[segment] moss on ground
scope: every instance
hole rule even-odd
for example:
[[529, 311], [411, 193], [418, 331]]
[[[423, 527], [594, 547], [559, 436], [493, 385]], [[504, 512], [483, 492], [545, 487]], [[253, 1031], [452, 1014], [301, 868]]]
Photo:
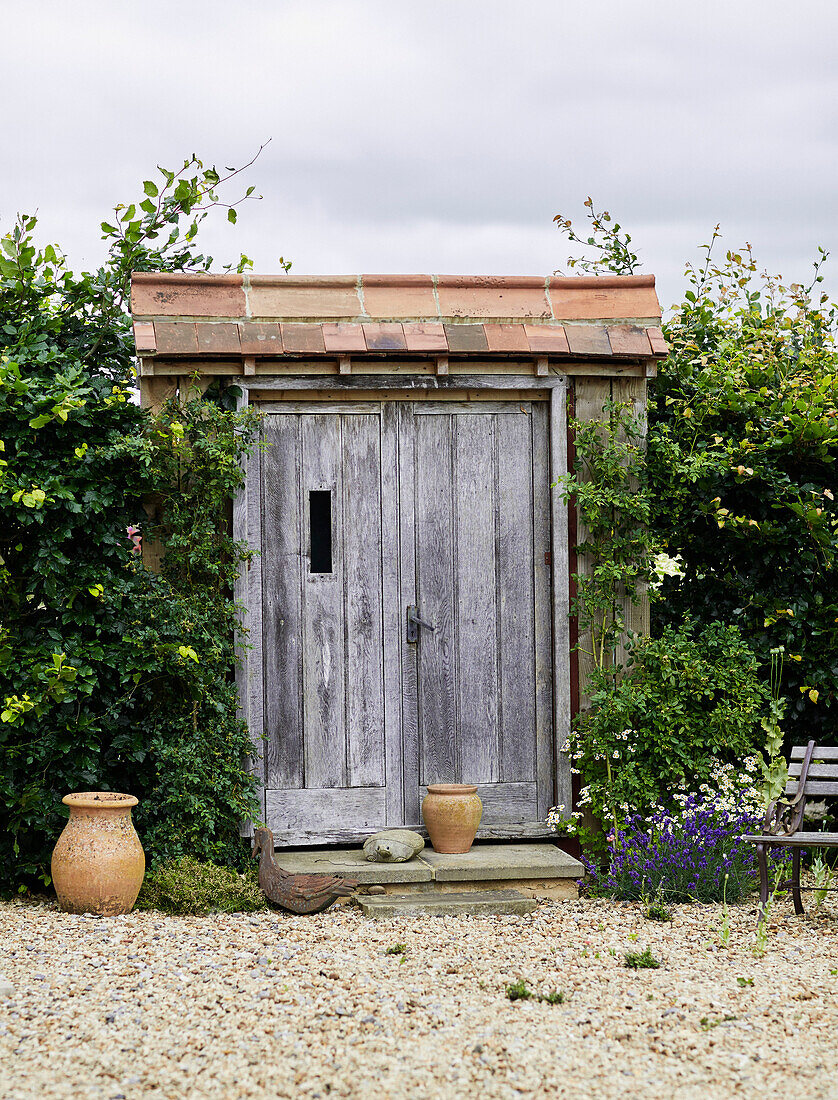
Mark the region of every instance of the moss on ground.
[[158, 910], [169, 914], [186, 915], [203, 915], [216, 912], [250, 912], [268, 909], [268, 904], [258, 884], [257, 870], [255, 866], [241, 874], [228, 868], [185, 857], [162, 864], [147, 874], [140, 892], [135, 908], [141, 910]]

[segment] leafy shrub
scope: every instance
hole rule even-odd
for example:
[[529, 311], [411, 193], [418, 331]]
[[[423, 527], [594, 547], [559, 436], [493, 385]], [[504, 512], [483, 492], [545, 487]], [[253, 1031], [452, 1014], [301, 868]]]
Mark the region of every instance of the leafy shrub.
[[155, 910], [178, 915], [203, 915], [213, 912], [251, 912], [270, 908], [259, 886], [257, 869], [250, 867], [242, 875], [229, 868], [201, 862], [190, 857], [182, 857], [176, 860], [165, 862], [147, 874], [137, 900], [136, 909]]
[[[663, 324], [670, 350], [649, 390], [648, 466], [642, 477], [649, 491], [651, 540], [664, 546], [683, 563], [683, 575], [664, 578], [662, 600], [653, 605], [652, 633], [690, 618], [705, 626], [719, 620], [736, 625], [759, 660], [767, 665], [771, 650], [785, 649], [782, 692], [789, 704], [784, 722], [787, 744], [835, 740], [830, 709], [838, 698], [838, 582], [838, 489], [834, 482], [838, 447], [838, 307], [823, 293], [821, 268], [827, 254], [820, 248], [810, 282], [790, 283], [760, 271], [749, 247], [717, 257], [720, 235], [717, 227], [698, 264], [687, 264], [688, 289]], [[557, 214], [557, 227], [573, 244], [587, 249], [593, 258], [572, 257], [567, 263], [583, 270], [633, 274], [640, 268], [629, 234], [587, 198], [588, 236], [575, 233], [569, 220]]]
[[[161, 185], [146, 180], [142, 203], [117, 209], [116, 225], [102, 224], [111, 246], [108, 262], [96, 274], [74, 275], [56, 247], [34, 245], [35, 218], [21, 217], [0, 242], [0, 789], [0, 886], [48, 884], [50, 852], [67, 817], [59, 799], [69, 791], [101, 788], [131, 791], [141, 799], [134, 817], [151, 863], [188, 853], [207, 860], [241, 862], [244, 858], [237, 822], [256, 811], [245, 755], [250, 747], [232, 685], [234, 607], [229, 580], [247, 554], [227, 534], [226, 501], [242, 481], [238, 458], [248, 446], [254, 419], [224, 409], [225, 395], [169, 408], [156, 418], [130, 401], [133, 350], [126, 304], [131, 269], [205, 269], [211, 261], [192, 250], [198, 222], [216, 201], [217, 173], [193, 159], [178, 174], [163, 170]], [[146, 572], [127, 533], [143, 514], [143, 497], [152, 489], [159, 493], [161, 513], [154, 531], [170, 541], [163, 577]]]
[[676, 791], [695, 792], [717, 775], [721, 765], [732, 764], [737, 775], [763, 738], [760, 719], [770, 692], [760, 681], [756, 660], [735, 627], [715, 623], [701, 629], [687, 622], [682, 629], [666, 628], [659, 638], [635, 638], [630, 643], [626, 675], [614, 684], [605, 683], [593, 694], [591, 709], [580, 715], [569, 743], [576, 768], [581, 771], [584, 783], [579, 802], [581, 810], [587, 807], [604, 823], [617, 827], [630, 815], [644, 817]]
[[755, 886], [758, 876], [755, 847], [741, 839], [743, 834], [760, 830], [761, 815], [752, 802], [750, 806], [737, 805], [729, 796], [706, 793], [675, 797], [682, 807], [676, 811], [660, 810], [646, 817], [635, 815], [628, 817], [614, 839], [609, 854], [610, 860], [605, 871], [588, 862], [593, 892], [625, 900], [640, 900], [651, 894], [660, 902], [705, 902], [738, 901], [747, 896]]
[[683, 559], [685, 577], [666, 579], [656, 617], [658, 624], [677, 622], [685, 614], [705, 623], [720, 618], [736, 624], [764, 663], [773, 648], [785, 647], [783, 694], [790, 700], [784, 724], [788, 743], [834, 739], [830, 708], [838, 695], [838, 666], [834, 657], [838, 640], [838, 510], [835, 465], [838, 454], [838, 355], [835, 344], [836, 309], [819, 290], [820, 272], [809, 285], [784, 286], [759, 272], [750, 251], [730, 252], [718, 263], [713, 255], [716, 233], [699, 268], [688, 268], [690, 287], [665, 326], [670, 352], [650, 393], [649, 476], [653, 491], [652, 529]]

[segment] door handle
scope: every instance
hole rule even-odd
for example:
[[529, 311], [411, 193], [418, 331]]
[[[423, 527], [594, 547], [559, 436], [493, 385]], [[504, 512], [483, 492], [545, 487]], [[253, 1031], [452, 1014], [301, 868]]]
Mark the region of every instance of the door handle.
[[406, 633], [406, 639], [408, 643], [416, 643], [419, 639], [419, 632], [418, 628], [422, 627], [433, 632], [435, 627], [419, 618], [419, 608], [415, 605], [408, 605], [406, 611], [407, 626]]

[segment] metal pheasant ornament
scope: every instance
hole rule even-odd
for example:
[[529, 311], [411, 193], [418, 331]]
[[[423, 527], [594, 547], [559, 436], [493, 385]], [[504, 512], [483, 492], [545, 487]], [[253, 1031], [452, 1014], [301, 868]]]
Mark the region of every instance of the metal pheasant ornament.
[[274, 858], [274, 839], [271, 831], [264, 827], [254, 830], [253, 855], [259, 858], [258, 882], [263, 892], [270, 901], [296, 914], [310, 914], [325, 910], [338, 898], [351, 896], [358, 884], [355, 880], [336, 875], [318, 874], [292, 874], [277, 867]]

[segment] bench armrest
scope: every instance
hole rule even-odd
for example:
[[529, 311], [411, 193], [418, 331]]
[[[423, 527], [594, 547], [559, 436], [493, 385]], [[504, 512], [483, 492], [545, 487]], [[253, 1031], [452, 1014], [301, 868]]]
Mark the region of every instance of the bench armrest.
[[763, 834], [773, 836], [791, 836], [799, 830], [803, 822], [806, 801], [805, 787], [813, 755], [817, 745], [814, 740], [809, 740], [802, 765], [796, 796], [789, 802], [777, 800], [769, 805], [763, 821]]

